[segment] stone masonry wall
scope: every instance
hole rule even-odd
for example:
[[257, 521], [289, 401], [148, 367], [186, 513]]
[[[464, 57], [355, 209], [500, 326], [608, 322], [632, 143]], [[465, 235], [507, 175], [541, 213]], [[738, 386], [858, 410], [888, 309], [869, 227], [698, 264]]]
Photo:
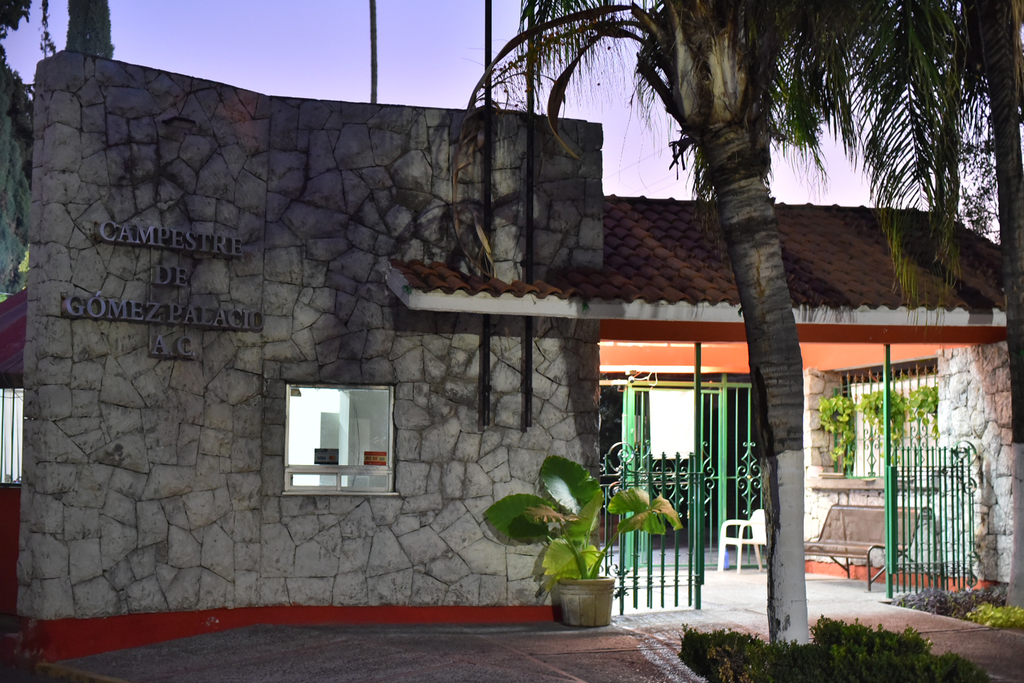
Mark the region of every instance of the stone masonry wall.
[[976, 501], [975, 540], [980, 558], [979, 579], [1006, 582], [1009, 578], [1012, 537], [1012, 510], [1011, 475], [1013, 459], [1012, 444], [1009, 367], [1006, 343], [987, 345], [945, 350], [938, 358], [939, 382], [939, 408], [938, 419], [942, 444], [954, 445], [962, 440], [972, 443], [980, 454], [980, 465], [975, 471], [979, 487], [979, 496]]
[[[597, 467], [598, 324], [541, 319], [535, 330], [533, 428], [520, 431], [522, 319], [497, 319], [492, 339], [492, 426], [476, 426], [481, 317], [405, 310], [383, 283], [390, 258], [458, 261], [451, 216], [452, 154], [463, 113], [443, 110], [274, 98], [185, 76], [63, 52], [41, 63], [37, 72], [28, 328], [25, 354], [26, 418], [18, 613], [36, 619], [100, 617], [126, 613], [270, 605], [516, 605], [537, 603], [536, 547], [502, 545], [484, 522], [483, 512], [495, 498], [510, 492], [535, 490], [538, 465], [551, 452]], [[394, 385], [396, 496], [284, 495], [285, 387], [287, 382]], [[601, 253], [600, 128], [568, 121], [562, 128], [581, 158], [576, 160], [542, 138], [537, 197], [538, 261], [546, 266], [596, 265]], [[506, 114], [497, 125], [495, 253], [501, 276], [508, 278], [521, 255], [523, 128], [519, 117]], [[130, 300], [262, 312], [262, 330], [241, 331], [68, 316], [61, 302], [76, 297], [98, 313], [101, 300]], [[240, 255], [192, 254], [97, 241], [97, 226], [108, 221], [190, 230], [238, 239]], [[185, 333], [197, 358], [153, 357], [159, 334], [169, 341]], [[188, 285], [177, 289], [154, 284], [155, 267], [182, 268]], [[459, 197], [479, 197], [478, 170], [467, 169]]]

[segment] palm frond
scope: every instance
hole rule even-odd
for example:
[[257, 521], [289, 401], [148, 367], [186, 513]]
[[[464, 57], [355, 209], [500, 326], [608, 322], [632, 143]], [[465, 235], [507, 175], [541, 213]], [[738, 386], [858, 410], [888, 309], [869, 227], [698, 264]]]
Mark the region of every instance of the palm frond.
[[858, 49], [858, 96], [854, 105], [867, 132], [863, 141], [864, 161], [872, 181], [870, 189], [891, 248], [899, 284], [913, 304], [917, 298], [916, 274], [901, 246], [907, 213], [888, 209], [920, 208], [929, 210], [931, 237], [938, 245], [937, 258], [954, 277], [958, 251], [953, 235], [959, 200], [960, 113], [962, 78], [952, 59], [959, 49], [955, 23], [943, 0], [876, 3], [864, 24], [868, 29]]
[[[546, 55], [555, 59], [564, 59], [565, 54], [571, 54], [574, 47], [578, 47], [579, 43], [572, 40], [573, 36], [581, 35], [577, 27], [610, 15], [627, 12], [631, 9], [629, 5], [604, 5], [561, 16], [535, 25], [526, 29], [506, 44], [494, 58], [472, 91], [468, 107], [471, 110], [476, 108], [480, 93], [496, 68], [503, 63], [506, 58], [532, 41], [537, 41], [537, 54]], [[563, 35], [562, 42], [546, 39], [546, 36], [558, 36]]]

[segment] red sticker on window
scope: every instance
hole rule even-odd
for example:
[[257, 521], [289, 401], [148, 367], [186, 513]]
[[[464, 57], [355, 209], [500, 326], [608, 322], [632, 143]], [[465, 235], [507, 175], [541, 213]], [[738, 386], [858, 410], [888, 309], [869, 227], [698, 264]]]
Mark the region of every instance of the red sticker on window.
[[369, 466], [387, 466], [387, 452], [381, 451], [364, 451], [364, 465]]

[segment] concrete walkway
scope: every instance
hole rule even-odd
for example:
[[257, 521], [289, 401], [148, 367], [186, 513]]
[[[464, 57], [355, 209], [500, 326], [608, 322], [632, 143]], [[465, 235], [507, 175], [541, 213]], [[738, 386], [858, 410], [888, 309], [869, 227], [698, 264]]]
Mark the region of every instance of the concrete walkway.
[[[678, 659], [679, 633], [683, 624], [703, 630], [725, 628], [767, 635], [765, 574], [749, 571], [743, 573], [710, 571], [703, 595], [703, 609], [637, 613], [616, 617], [609, 628], [573, 629], [554, 624], [471, 626], [432, 625], [412, 626], [256, 626], [61, 662], [41, 672], [54, 677], [71, 674], [81, 681], [147, 681], [212, 682], [402, 681], [412, 683], [523, 681], [571, 681], [577, 683], [699, 681]], [[808, 574], [809, 613], [813, 622], [820, 615], [898, 630], [911, 626], [933, 641], [935, 652], [956, 651], [987, 669], [995, 681], [1024, 681], [1024, 633], [992, 630], [971, 623], [885, 605], [883, 592], [867, 593], [863, 583]]]

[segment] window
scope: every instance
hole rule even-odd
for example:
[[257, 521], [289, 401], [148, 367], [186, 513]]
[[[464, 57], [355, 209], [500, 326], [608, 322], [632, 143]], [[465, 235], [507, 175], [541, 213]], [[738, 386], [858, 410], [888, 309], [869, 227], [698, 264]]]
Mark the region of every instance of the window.
[[338, 387], [288, 385], [287, 405], [285, 493], [389, 493], [394, 492], [393, 425], [393, 390], [389, 387], [350, 386]]
[[1, 388], [0, 393], [0, 484], [17, 484], [21, 483], [22, 463], [22, 448], [24, 393], [24, 388]]

